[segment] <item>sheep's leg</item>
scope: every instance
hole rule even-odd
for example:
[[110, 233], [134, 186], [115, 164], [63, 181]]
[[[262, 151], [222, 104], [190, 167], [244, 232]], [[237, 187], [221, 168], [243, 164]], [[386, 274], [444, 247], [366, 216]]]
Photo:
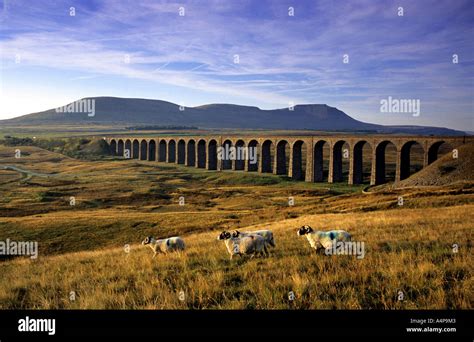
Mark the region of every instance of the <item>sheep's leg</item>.
[[322, 255], [326, 255], [325, 250], [325, 248], [323, 247], [319, 247], [321, 248], [317, 248], [316, 250], [318, 254]]

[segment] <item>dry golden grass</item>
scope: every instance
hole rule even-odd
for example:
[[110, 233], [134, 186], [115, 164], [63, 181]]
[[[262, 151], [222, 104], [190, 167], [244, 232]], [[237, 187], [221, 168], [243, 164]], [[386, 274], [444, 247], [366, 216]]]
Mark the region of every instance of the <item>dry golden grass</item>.
[[[185, 237], [188, 247], [185, 253], [159, 256], [153, 260], [151, 250], [144, 246], [132, 245], [129, 254], [122, 248], [109, 249], [43, 257], [36, 260], [16, 260], [0, 264], [2, 275], [0, 282], [0, 308], [56, 308], [159, 309], [212, 308], [229, 309], [336, 308], [343, 309], [380, 308], [384, 309], [405, 308], [411, 309], [472, 308], [473, 298], [471, 229], [465, 224], [474, 220], [474, 205], [438, 209], [406, 209], [380, 213], [310, 215], [273, 224], [262, 224], [248, 229], [265, 227], [274, 230], [277, 247], [268, 258], [229, 260], [223, 243], [216, 240], [216, 232], [192, 234]], [[296, 237], [295, 228], [307, 223], [317, 229], [338, 228], [350, 231], [356, 241], [365, 241], [366, 255], [361, 261], [353, 256], [328, 256], [314, 253], [305, 239]], [[404, 301], [397, 301], [398, 291], [404, 291]], [[292, 302], [287, 299], [291, 290], [297, 298]], [[75, 301], [69, 301], [70, 291], [77, 293]], [[453, 253], [452, 244], [459, 244], [459, 253]], [[182, 302], [179, 297], [182, 290], [185, 296]]]

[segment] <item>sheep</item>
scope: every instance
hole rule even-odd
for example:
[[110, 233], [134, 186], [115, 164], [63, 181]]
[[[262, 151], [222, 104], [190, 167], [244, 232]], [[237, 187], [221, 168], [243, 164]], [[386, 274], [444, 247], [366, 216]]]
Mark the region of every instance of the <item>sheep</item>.
[[301, 236], [305, 235], [311, 246], [313, 248], [317, 251], [322, 248], [327, 249], [332, 247], [333, 243], [340, 242], [347, 242], [351, 241], [351, 235], [347, 232], [343, 230], [334, 230], [325, 232], [321, 231], [314, 231], [310, 226], [306, 225], [298, 229], [297, 234]]
[[273, 235], [273, 232], [269, 230], [261, 230], [249, 232], [241, 232], [237, 230], [236, 230], [232, 233], [232, 237], [237, 238], [241, 236], [256, 235], [262, 236], [265, 240], [266, 245], [273, 246], [271, 247], [276, 247]]
[[265, 239], [259, 235], [250, 235], [239, 237], [232, 237], [232, 233], [224, 231], [216, 238], [219, 240], [223, 240], [225, 244], [230, 255], [230, 260], [232, 260], [234, 255], [251, 255], [251, 258], [258, 254], [261, 255], [267, 255], [268, 251], [266, 247]]
[[152, 250], [154, 251], [153, 258], [159, 253], [167, 254], [169, 252], [178, 251], [182, 251], [185, 249], [185, 245], [184, 240], [180, 237], [173, 237], [162, 239], [156, 239], [150, 236], [145, 238], [142, 242], [142, 245], [149, 245]]

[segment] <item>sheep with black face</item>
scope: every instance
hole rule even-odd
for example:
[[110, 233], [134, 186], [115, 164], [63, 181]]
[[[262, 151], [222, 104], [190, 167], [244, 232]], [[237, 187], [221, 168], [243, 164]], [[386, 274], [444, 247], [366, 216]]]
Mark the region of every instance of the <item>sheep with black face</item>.
[[153, 237], [149, 236], [142, 241], [142, 245], [148, 245], [154, 251], [153, 258], [159, 253], [168, 254], [166, 253], [177, 251], [182, 251], [185, 249], [185, 245], [184, 240], [180, 237], [173, 237], [162, 239], [156, 239]]
[[343, 230], [319, 231], [314, 231], [310, 226], [306, 225], [299, 228], [297, 232], [298, 236], [303, 236], [305, 235], [312, 248], [316, 250], [322, 249], [326, 249], [331, 248], [334, 243], [341, 242], [347, 242], [351, 241], [351, 235], [347, 232]]
[[243, 255], [251, 255], [251, 259], [256, 255], [267, 255], [268, 253], [266, 246], [265, 240], [262, 236], [256, 235], [250, 235], [238, 237], [233, 237], [231, 233], [224, 230], [218, 237], [217, 239], [225, 242], [231, 261], [234, 255], [242, 256]]

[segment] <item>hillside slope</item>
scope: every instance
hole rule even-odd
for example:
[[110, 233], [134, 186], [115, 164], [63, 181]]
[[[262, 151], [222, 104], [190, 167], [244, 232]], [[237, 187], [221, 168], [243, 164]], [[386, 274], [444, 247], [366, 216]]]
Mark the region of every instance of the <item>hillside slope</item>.
[[464, 134], [461, 132], [444, 128], [409, 126], [383, 126], [362, 122], [354, 119], [339, 109], [323, 104], [307, 104], [294, 106], [293, 111], [286, 108], [270, 110], [263, 110], [256, 107], [227, 104], [212, 104], [195, 107], [180, 108], [177, 104], [159, 100], [107, 97], [95, 97], [90, 99], [95, 100], [95, 116], [89, 117], [87, 113], [66, 113], [58, 112], [54, 109], [22, 116], [8, 120], [0, 121], [0, 125], [8, 126], [43, 125], [73, 125], [96, 124], [119, 125], [125, 126], [130, 125], [189, 126], [202, 128], [219, 129], [225, 128], [232, 129], [266, 129], [273, 130], [277, 129], [294, 130], [304, 129], [334, 131], [363, 131], [396, 133], [407, 132], [411, 134], [436, 134], [449, 135]]
[[356, 120], [335, 108], [320, 104], [295, 106], [292, 112], [288, 108], [272, 110], [262, 110], [256, 107], [225, 104], [213, 104], [196, 107], [185, 107], [181, 110], [178, 104], [158, 100], [105, 97], [90, 98], [95, 100], [95, 117], [90, 117], [85, 113], [59, 113], [54, 109], [27, 115], [4, 121], [5, 124], [26, 124], [31, 125], [36, 124], [41, 125], [46, 124], [99, 123], [150, 124], [166, 126], [177, 125], [195, 126], [209, 128], [250, 128], [273, 129], [355, 129], [359, 130], [366, 129], [375, 129], [377, 125], [367, 124]]
[[397, 187], [427, 186], [438, 186], [447, 185], [459, 182], [470, 181], [474, 181], [474, 144], [467, 144], [458, 148], [458, 159], [453, 158], [452, 153], [448, 153], [427, 167], [421, 170], [405, 180], [401, 181]]

